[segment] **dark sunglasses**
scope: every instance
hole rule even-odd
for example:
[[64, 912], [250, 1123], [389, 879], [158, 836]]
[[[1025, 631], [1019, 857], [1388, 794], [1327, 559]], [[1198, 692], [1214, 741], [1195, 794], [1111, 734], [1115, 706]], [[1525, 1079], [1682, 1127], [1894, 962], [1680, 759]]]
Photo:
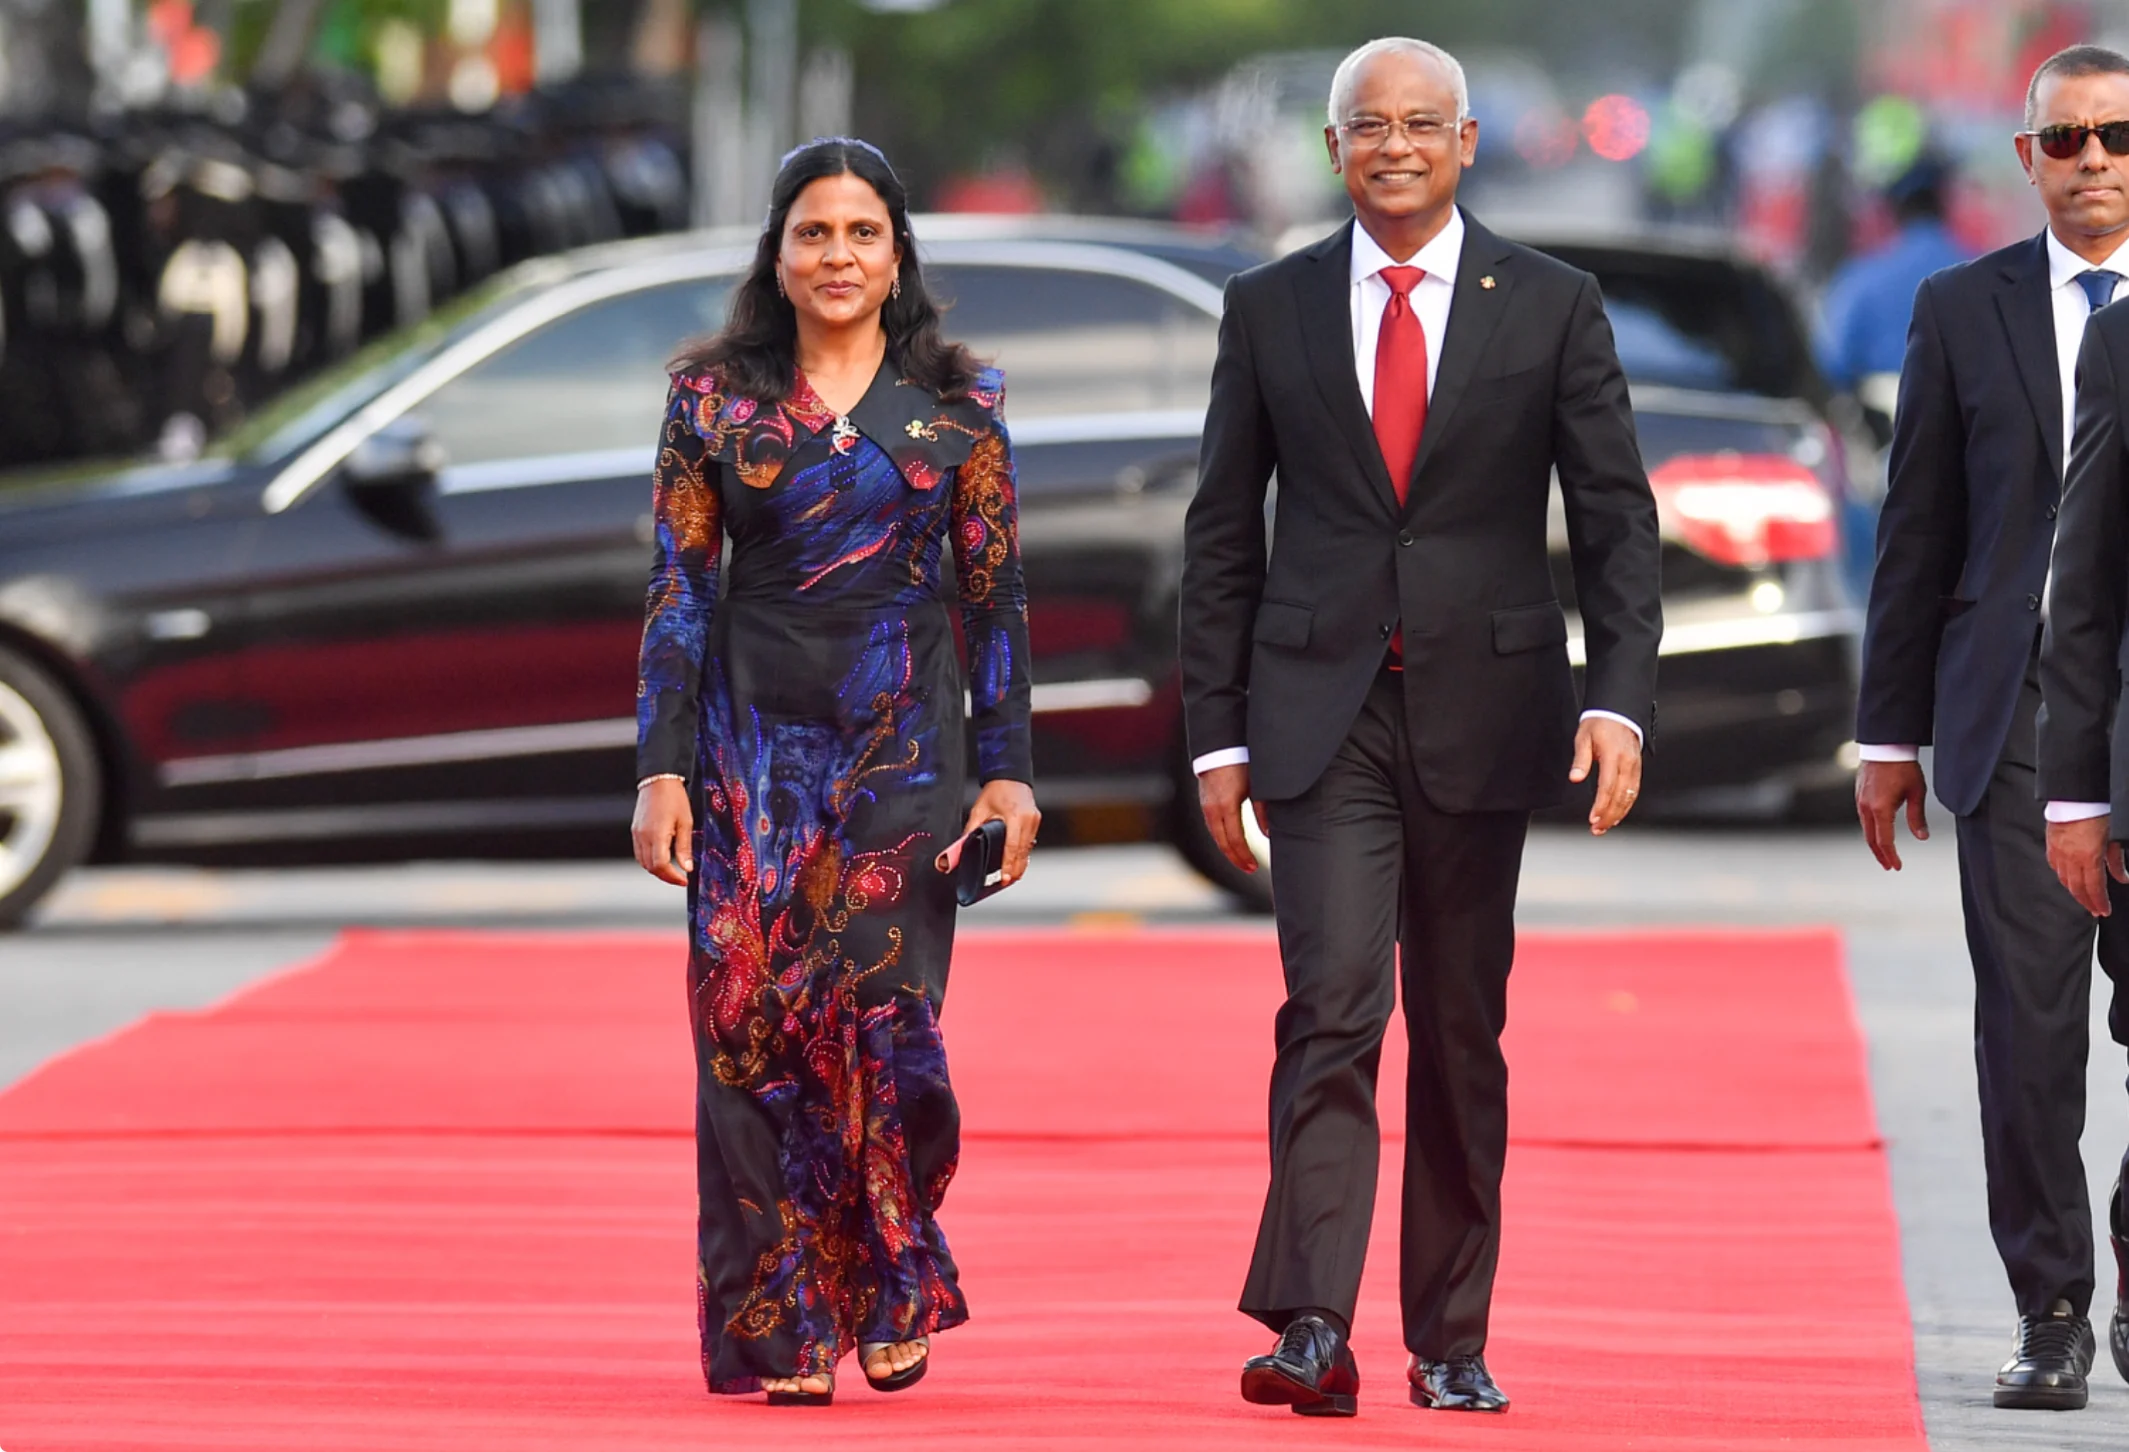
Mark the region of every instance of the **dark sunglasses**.
[[2025, 133], [2036, 141], [2043, 154], [2057, 160], [2071, 159], [2082, 153], [2089, 138], [2097, 134], [2106, 151], [2113, 156], [2129, 155], [2129, 120], [2116, 120], [2094, 126], [2054, 125]]

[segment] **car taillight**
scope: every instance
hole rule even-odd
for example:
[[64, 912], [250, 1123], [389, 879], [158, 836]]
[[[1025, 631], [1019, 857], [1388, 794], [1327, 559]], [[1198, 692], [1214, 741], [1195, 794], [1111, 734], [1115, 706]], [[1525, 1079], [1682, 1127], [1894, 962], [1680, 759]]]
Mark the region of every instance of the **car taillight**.
[[1834, 502], [1816, 473], [1795, 460], [1778, 455], [1724, 453], [1676, 456], [1649, 475], [1666, 533], [1719, 564], [1746, 567], [1831, 556], [1838, 546]]

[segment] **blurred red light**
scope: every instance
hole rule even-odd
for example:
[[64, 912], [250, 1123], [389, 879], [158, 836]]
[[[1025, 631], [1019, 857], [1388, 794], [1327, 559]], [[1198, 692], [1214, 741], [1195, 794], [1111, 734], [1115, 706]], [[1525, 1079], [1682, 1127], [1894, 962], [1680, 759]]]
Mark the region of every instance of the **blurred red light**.
[[194, 8], [190, 0], [153, 0], [146, 11], [146, 27], [150, 36], [167, 49], [171, 47], [193, 26]]
[[1625, 161], [1639, 154], [1649, 142], [1651, 123], [1648, 111], [1630, 97], [1620, 94], [1601, 96], [1591, 103], [1584, 113], [1582, 131], [1592, 150], [1599, 156], [1611, 161]]
[[1514, 133], [1514, 147], [1525, 162], [1535, 168], [1549, 170], [1564, 166], [1572, 159], [1580, 143], [1580, 132], [1572, 119], [1563, 113], [1547, 108], [1534, 108], [1518, 121]]
[[177, 37], [168, 49], [171, 78], [182, 85], [192, 85], [204, 80], [214, 71], [220, 59], [221, 43], [217, 33], [204, 27], [194, 27]]
[[1755, 568], [1769, 563], [1829, 557], [1838, 545], [1833, 500], [1816, 473], [1783, 455], [1725, 454], [1678, 456], [1650, 473], [1665, 533], [1719, 564]]

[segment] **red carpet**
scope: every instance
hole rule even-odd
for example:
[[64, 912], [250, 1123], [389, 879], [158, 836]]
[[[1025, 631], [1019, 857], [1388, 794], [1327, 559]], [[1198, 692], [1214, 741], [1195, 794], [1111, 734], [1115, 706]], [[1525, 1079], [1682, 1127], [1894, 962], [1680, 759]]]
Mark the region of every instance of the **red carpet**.
[[1500, 1420], [1422, 1414], [1404, 1404], [1395, 1310], [1394, 1172], [1387, 1178], [1356, 1344], [1364, 1372], [1361, 1418], [1325, 1424], [1239, 1403], [1234, 1372], [1266, 1339], [1233, 1309], [1265, 1177], [1260, 1129], [1278, 965], [1264, 935], [966, 935], [955, 966], [945, 1025], [968, 1128], [962, 1172], [943, 1212], [977, 1319], [939, 1340], [937, 1369], [915, 1393], [880, 1398], [848, 1367], [836, 1408], [799, 1413], [705, 1395], [693, 1353], [689, 1075], [678, 938], [353, 934], [324, 960], [199, 1015], [161, 1015], [55, 1063], [0, 1098], [0, 1445], [13, 1452], [52, 1448], [630, 1449], [787, 1446], [832, 1437], [867, 1446], [1625, 1449], [1923, 1448], [1895, 1227], [1837, 941], [1831, 934], [1546, 936], [1526, 939], [1515, 971], [1510, 1048], [1514, 1101], [1505, 1244], [1491, 1361], [1517, 1405]]

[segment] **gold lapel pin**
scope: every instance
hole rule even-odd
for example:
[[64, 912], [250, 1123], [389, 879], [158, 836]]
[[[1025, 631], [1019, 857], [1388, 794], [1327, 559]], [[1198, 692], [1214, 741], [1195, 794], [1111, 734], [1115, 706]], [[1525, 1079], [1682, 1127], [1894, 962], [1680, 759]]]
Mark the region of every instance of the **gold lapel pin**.
[[1492, 290], [1496, 287], [1496, 279], [1491, 275], [1485, 275], [1480, 280], [1481, 289]]

